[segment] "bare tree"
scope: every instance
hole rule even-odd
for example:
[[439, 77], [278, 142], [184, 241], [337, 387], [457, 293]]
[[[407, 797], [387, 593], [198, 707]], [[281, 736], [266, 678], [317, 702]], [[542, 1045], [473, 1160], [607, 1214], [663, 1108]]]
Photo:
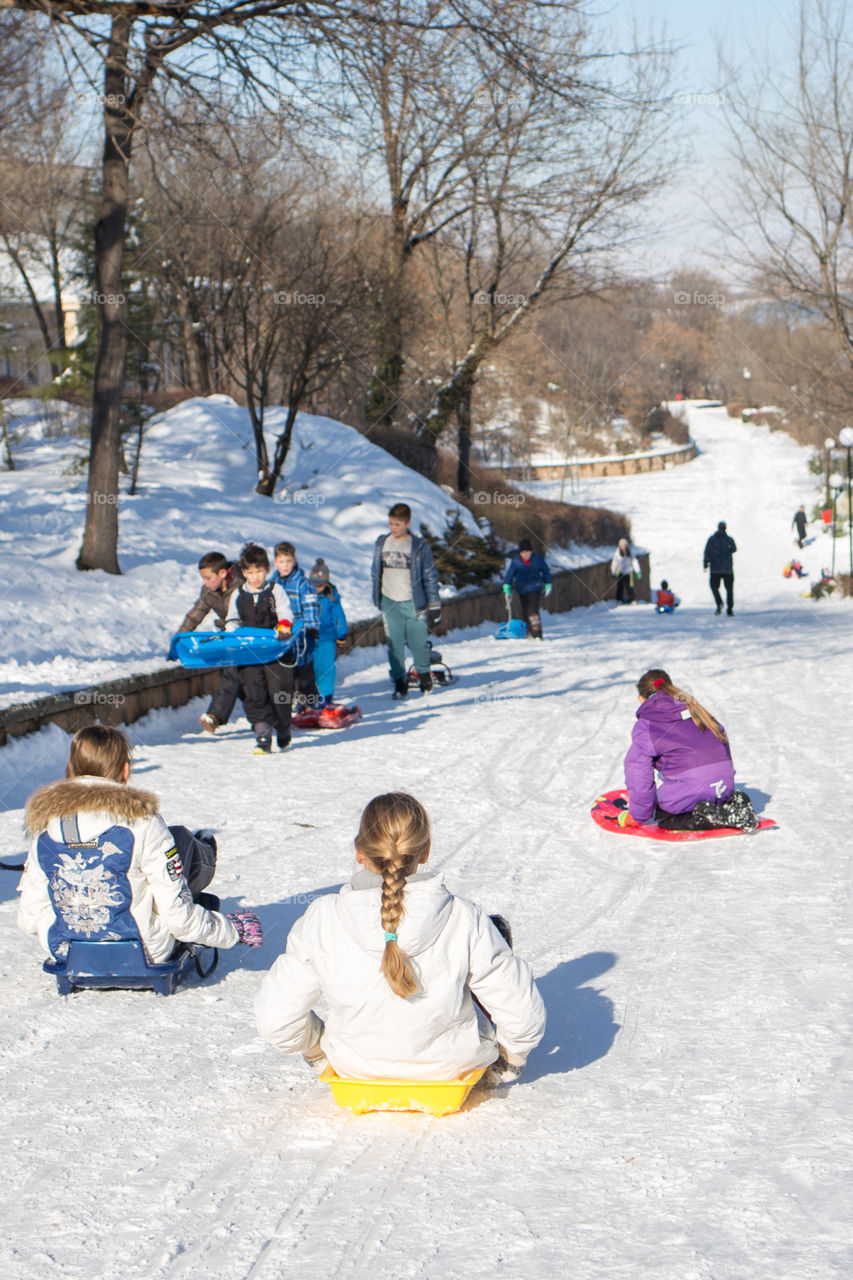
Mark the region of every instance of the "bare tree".
[[[421, 421], [421, 433], [437, 442], [454, 416], [457, 424], [458, 489], [468, 492], [472, 394], [481, 366], [527, 322], [546, 298], [570, 299], [590, 295], [610, 284], [618, 274], [614, 266], [615, 251], [629, 239], [641, 201], [663, 182], [667, 166], [659, 145], [664, 129], [661, 110], [663, 69], [658, 58], [638, 56], [630, 62], [627, 83], [584, 84], [584, 92], [565, 96], [513, 69], [488, 87], [503, 127], [499, 141], [469, 172], [469, 210], [443, 239], [455, 254], [461, 276], [455, 333], [442, 378]], [[585, 57], [579, 47], [575, 57], [580, 65]]]
[[853, 367], [853, 82], [850, 75], [853, 22], [848, 5], [830, 0], [801, 0], [795, 50], [787, 67], [777, 61], [762, 74], [756, 60], [751, 61], [748, 87], [738, 89], [738, 77], [729, 66], [729, 121], [733, 152], [740, 166], [738, 226], [727, 228], [740, 245], [740, 260], [766, 293], [806, 317], [819, 317], [834, 333], [839, 357]]

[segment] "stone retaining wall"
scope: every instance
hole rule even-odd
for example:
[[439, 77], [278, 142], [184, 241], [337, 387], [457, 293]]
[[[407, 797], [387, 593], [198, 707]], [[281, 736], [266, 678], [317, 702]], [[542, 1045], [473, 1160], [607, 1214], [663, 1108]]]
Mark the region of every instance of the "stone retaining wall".
[[[99, 685], [50, 696], [0, 710], [0, 747], [10, 738], [23, 736], [54, 723], [70, 734], [90, 723], [129, 724], [156, 709], [181, 707], [194, 698], [213, 695], [221, 678], [218, 670], [192, 671], [171, 665], [154, 672], [130, 676]], [[553, 591], [544, 606], [545, 612], [558, 613], [577, 607], [588, 606], [613, 597], [615, 589], [608, 562], [570, 570], [555, 571]], [[500, 587], [491, 586], [442, 601], [442, 621], [434, 631], [438, 635], [490, 621], [497, 623], [506, 621], [506, 608]], [[348, 635], [351, 647], [384, 644], [382, 617], [351, 623]], [[650, 601], [650, 566], [648, 553], [638, 555], [643, 577], [635, 586], [637, 600]]]
[[668, 452], [614, 456], [575, 462], [508, 467], [501, 470], [507, 479], [525, 482], [540, 480], [558, 481], [585, 478], [596, 478], [635, 474], [661, 470], [690, 461], [697, 456], [698, 448], [694, 442]]

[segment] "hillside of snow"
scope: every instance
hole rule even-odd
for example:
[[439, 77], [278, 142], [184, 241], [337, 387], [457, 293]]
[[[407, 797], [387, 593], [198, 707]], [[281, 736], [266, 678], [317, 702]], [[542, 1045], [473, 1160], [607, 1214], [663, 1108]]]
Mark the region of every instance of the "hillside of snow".
[[[0, 1053], [5, 1089], [0, 1127], [6, 1188], [0, 1274], [19, 1280], [367, 1280], [821, 1280], [853, 1274], [853, 1206], [850, 1195], [853, 1016], [850, 843], [846, 825], [853, 749], [849, 704], [853, 601], [803, 599], [808, 584], [780, 576], [792, 549], [791, 516], [819, 496], [806, 452], [784, 436], [688, 405], [700, 457], [668, 472], [592, 482], [582, 496], [628, 512], [651, 554], [655, 579], [666, 575], [684, 602], [673, 616], [608, 604], [545, 618], [546, 642], [496, 642], [486, 629], [443, 637], [441, 647], [460, 683], [431, 696], [394, 704], [382, 652], [365, 652], [362, 670], [341, 666], [341, 696], [362, 706], [364, 719], [347, 732], [303, 734], [286, 754], [258, 760], [242, 717], [213, 738], [198, 731], [202, 701], [131, 725], [138, 783], [157, 792], [166, 820], [214, 828], [220, 850], [215, 887], [225, 907], [256, 905], [266, 930], [263, 950], [223, 952], [216, 975], [162, 1000], [147, 992], [84, 992], [61, 1000], [32, 940], [15, 931], [15, 874], [0, 871]], [[519, 1083], [472, 1096], [463, 1112], [444, 1118], [343, 1112], [300, 1059], [285, 1058], [258, 1039], [251, 1012], [259, 982], [309, 901], [350, 877], [359, 812], [375, 793], [408, 788], [424, 802], [434, 822], [432, 860], [452, 889], [511, 919], [517, 951], [532, 962], [548, 1011], [548, 1029]], [[600, 791], [620, 785], [642, 671], [661, 663], [727, 725], [739, 782], [779, 828], [751, 836], [672, 844], [616, 836], [593, 825], [588, 810]], [[55, 728], [0, 748], [0, 845], [5, 861], [22, 859], [21, 807], [32, 788], [62, 773], [68, 738]], [[701, 561], [705, 538], [725, 518], [737, 543], [735, 617], [715, 617]], [[194, 514], [171, 487], [173, 530], [167, 539], [164, 502], [151, 495], [181, 598], [192, 596], [191, 574], [173, 549], [194, 539]], [[828, 539], [812, 526], [802, 558], [812, 577], [832, 556]], [[48, 590], [57, 553], [47, 549], [27, 585]], [[154, 570], [154, 542], [127, 576]], [[225, 514], [211, 480], [209, 524]]]
[[[281, 487], [272, 500], [255, 494], [254, 448], [248, 412], [225, 395], [187, 401], [152, 421], [146, 431], [137, 495], [129, 496], [123, 479], [119, 516], [119, 559], [124, 574], [81, 573], [74, 568], [83, 532], [86, 499], [85, 469], [68, 474], [71, 465], [84, 459], [84, 443], [44, 429], [46, 411], [55, 430], [58, 408], [47, 411], [37, 402], [13, 402], [22, 442], [14, 451], [16, 470], [0, 472], [0, 534], [6, 581], [2, 597], [4, 650], [0, 664], [0, 706], [121, 676], [129, 663], [136, 672], [162, 667], [171, 637], [200, 591], [197, 561], [209, 549], [236, 556], [244, 542], [254, 540], [271, 550], [278, 541], [293, 541], [306, 573], [319, 555], [326, 559], [350, 620], [373, 617], [370, 571], [374, 539], [387, 525], [387, 510], [397, 500], [411, 505], [415, 530], [423, 523], [442, 536], [449, 517], [458, 513], [469, 531], [478, 532], [472, 514], [426, 478], [404, 466], [352, 428], [327, 418], [299, 413]], [[555, 562], [567, 567], [601, 560], [607, 549], [562, 549]], [[270, 453], [287, 414], [282, 408], [267, 411], [266, 426]]]

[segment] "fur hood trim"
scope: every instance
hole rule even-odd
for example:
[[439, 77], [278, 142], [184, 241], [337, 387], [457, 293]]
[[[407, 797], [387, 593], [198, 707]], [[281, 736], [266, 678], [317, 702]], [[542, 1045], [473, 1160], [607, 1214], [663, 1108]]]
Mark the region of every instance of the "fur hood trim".
[[36, 836], [45, 830], [52, 819], [65, 819], [81, 812], [103, 812], [114, 818], [128, 823], [151, 818], [157, 814], [159, 807], [157, 797], [152, 793], [99, 777], [80, 777], [58, 781], [39, 788], [28, 800], [25, 811], [25, 827], [30, 836]]

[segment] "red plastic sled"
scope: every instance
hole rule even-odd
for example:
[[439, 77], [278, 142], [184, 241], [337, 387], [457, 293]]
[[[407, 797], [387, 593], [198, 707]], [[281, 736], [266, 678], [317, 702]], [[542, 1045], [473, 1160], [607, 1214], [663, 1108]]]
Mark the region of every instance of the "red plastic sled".
[[[738, 828], [715, 828], [703, 831], [678, 831], [665, 829], [653, 824], [637, 826], [618, 826], [618, 818], [627, 808], [627, 790], [613, 790], [599, 796], [591, 809], [591, 817], [601, 827], [616, 834], [667, 841], [692, 841], [717, 837], [740, 836], [746, 834]], [[758, 831], [777, 827], [775, 820], [764, 818], [759, 821]]]
[[340, 729], [349, 727], [361, 717], [361, 709], [357, 706], [344, 706], [337, 703], [320, 708], [307, 708], [293, 716], [292, 721], [293, 727], [301, 729]]

